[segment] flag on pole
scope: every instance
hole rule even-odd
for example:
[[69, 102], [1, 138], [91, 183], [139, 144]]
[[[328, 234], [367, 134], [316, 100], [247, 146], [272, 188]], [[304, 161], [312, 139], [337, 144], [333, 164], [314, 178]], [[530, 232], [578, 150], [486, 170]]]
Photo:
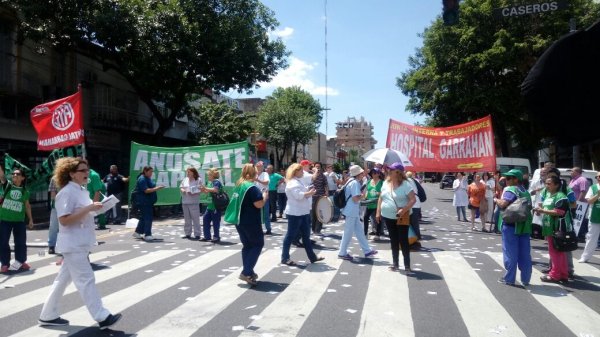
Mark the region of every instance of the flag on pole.
[[41, 151], [50, 151], [54, 149], [66, 147], [84, 143], [84, 137], [83, 121], [81, 109], [81, 92], [79, 89], [76, 94], [57, 100], [39, 105], [33, 108], [30, 113], [31, 121], [38, 135], [37, 149]]

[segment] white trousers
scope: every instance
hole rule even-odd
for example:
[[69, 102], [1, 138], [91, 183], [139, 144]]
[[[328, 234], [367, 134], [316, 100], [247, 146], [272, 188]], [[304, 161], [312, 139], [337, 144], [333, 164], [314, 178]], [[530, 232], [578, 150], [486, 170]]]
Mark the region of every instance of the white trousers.
[[598, 244], [598, 239], [600, 235], [600, 224], [593, 223], [589, 222], [588, 225], [588, 232], [586, 235], [586, 242], [584, 250], [580, 258], [585, 261], [589, 260], [592, 256]]
[[355, 235], [364, 254], [366, 254], [371, 251], [371, 249], [364, 233], [364, 227], [359, 217], [346, 217], [344, 227], [344, 231], [340, 245], [338, 256], [345, 256], [347, 253], [347, 249], [351, 240]]
[[72, 280], [93, 319], [98, 322], [105, 320], [111, 312], [103, 307], [102, 301], [96, 287], [94, 274], [88, 258], [88, 252], [77, 252], [75, 253], [63, 253], [64, 259], [59, 272], [53, 283], [50, 293], [44, 304], [40, 317], [41, 320], [52, 320], [60, 317], [59, 306], [59, 302], [64, 293], [66, 288]]
[[184, 231], [185, 235], [192, 235], [192, 227], [193, 229], [194, 236], [201, 236], [200, 225], [200, 208], [198, 204], [182, 204], [182, 207], [184, 215]]

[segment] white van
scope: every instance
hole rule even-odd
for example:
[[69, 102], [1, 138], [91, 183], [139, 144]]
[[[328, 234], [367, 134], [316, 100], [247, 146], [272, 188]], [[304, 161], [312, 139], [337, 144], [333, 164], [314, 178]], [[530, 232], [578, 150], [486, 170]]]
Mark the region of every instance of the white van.
[[512, 169], [519, 169], [523, 174], [528, 173], [528, 174], [532, 173], [529, 159], [524, 158], [502, 157], [496, 157], [496, 169], [502, 173], [504, 173]]
[[[582, 171], [582, 175], [588, 180], [588, 186], [590, 186], [595, 183], [595, 177], [597, 174], [597, 172], [592, 170], [583, 169]], [[571, 178], [572, 168], [558, 168], [561, 174], [561, 179], [563, 179], [568, 183], [570, 182]], [[540, 169], [536, 169], [534, 172], [532, 179], [529, 180], [531, 181], [537, 181], [540, 177]]]

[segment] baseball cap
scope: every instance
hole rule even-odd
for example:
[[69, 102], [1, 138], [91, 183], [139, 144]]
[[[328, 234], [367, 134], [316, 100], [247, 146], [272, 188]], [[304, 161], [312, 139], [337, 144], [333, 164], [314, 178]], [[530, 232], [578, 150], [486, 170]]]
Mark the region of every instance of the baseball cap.
[[388, 170], [399, 170], [404, 171], [404, 167], [400, 162], [396, 162], [388, 166]]
[[310, 161], [305, 159], [306, 160], [302, 160], [300, 163], [301, 166], [310, 165], [311, 163]]
[[518, 181], [522, 181], [523, 179], [523, 174], [520, 170], [516, 169], [512, 169], [507, 172], [503, 174], [502, 175], [502, 176], [507, 177], [516, 177]]

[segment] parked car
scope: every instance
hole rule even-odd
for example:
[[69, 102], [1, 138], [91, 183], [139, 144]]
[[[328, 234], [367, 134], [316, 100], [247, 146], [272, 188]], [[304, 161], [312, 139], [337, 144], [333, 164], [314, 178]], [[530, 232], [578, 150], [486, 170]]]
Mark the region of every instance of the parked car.
[[447, 187], [452, 187], [455, 177], [452, 175], [444, 175], [440, 181], [439, 185], [441, 190]]

